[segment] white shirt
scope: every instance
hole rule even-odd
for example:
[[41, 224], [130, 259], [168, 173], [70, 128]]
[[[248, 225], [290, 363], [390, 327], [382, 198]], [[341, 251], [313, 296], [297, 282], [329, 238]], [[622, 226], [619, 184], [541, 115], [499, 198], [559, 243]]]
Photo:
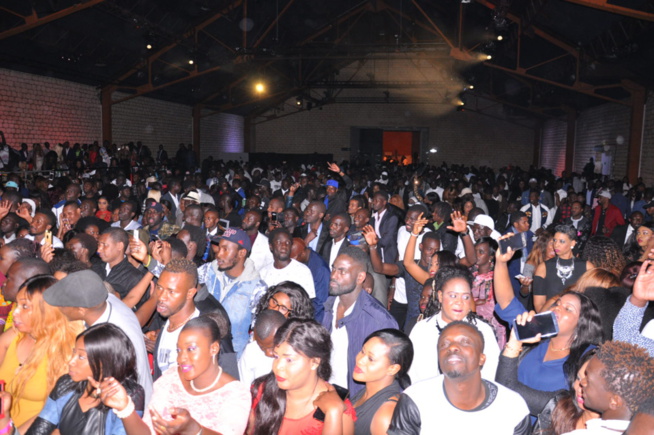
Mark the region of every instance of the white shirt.
[[[404, 257], [410, 236], [410, 232], [406, 230], [406, 226], [402, 226], [398, 230], [397, 238], [398, 254], [399, 261], [402, 261]], [[395, 283], [394, 300], [401, 304], [407, 304], [408, 300], [406, 294], [406, 284], [404, 278], [396, 277]], [[421, 257], [421, 255], [419, 247], [425, 232], [430, 231], [427, 227], [425, 231], [419, 235], [416, 245], [416, 248], [414, 254], [414, 258], [418, 261]]]
[[[531, 214], [532, 212], [530, 230], [535, 233], [539, 229], [548, 225], [552, 222], [553, 217], [553, 213], [544, 205], [539, 203], [538, 206], [534, 206], [530, 203], [521, 208], [521, 211], [526, 212], [531, 206]], [[548, 212], [547, 218], [543, 221], [541, 214], [541, 207]]]
[[267, 357], [256, 341], [251, 341], [246, 346], [238, 362], [239, 377], [241, 382], [248, 386], [250, 386], [255, 379], [269, 373], [272, 369], [273, 358]]
[[563, 435], [614, 435], [621, 434], [628, 428], [630, 421], [628, 420], [604, 420], [597, 418], [586, 421], [586, 429], [579, 429], [569, 432]]
[[251, 249], [249, 257], [254, 264], [256, 269], [260, 270], [265, 267], [272, 264], [274, 260], [272, 253], [270, 249], [268, 237], [263, 234], [258, 232]]
[[112, 294], [109, 294], [107, 298], [107, 306], [102, 315], [98, 318], [94, 324], [107, 323], [111, 323], [119, 327], [127, 336], [134, 346], [136, 354], [136, 361], [138, 376], [138, 382], [144, 388], [145, 394], [145, 406], [147, 406], [153, 391], [153, 385], [148, 358], [142, 331], [139, 322], [131, 308], [127, 307], [122, 301]]
[[[477, 409], [468, 411], [461, 410], [452, 405], [445, 393], [444, 376], [439, 376], [422, 382], [413, 382], [404, 392], [416, 405], [420, 414], [421, 433], [428, 434], [436, 434], [477, 435], [483, 433], [502, 435], [513, 434], [516, 427], [523, 423], [529, 414], [528, 408], [523, 398], [517, 393], [501, 385], [487, 380], [489, 387], [496, 391], [495, 395], [489, 395], [486, 399]], [[388, 430], [394, 434], [398, 432]]]
[[309, 268], [305, 265], [291, 258], [291, 262], [285, 267], [281, 269], [276, 269], [272, 263], [260, 270], [260, 277], [265, 282], [268, 287], [278, 284], [284, 281], [292, 281], [303, 287], [311, 300], [316, 297], [313, 277]]
[[[322, 222], [321, 222], [316, 234], [315, 238], [309, 242], [308, 246], [316, 252], [317, 252], [318, 241], [319, 241], [321, 233], [323, 229], [323, 225]], [[309, 230], [312, 230], [312, 227], [310, 225]]]
[[338, 253], [345, 239], [345, 237], [339, 241], [332, 241], [332, 247], [330, 253], [329, 263], [328, 265], [330, 269], [330, 271], [332, 270], [332, 266], [334, 262], [338, 255]]
[[[53, 234], [52, 239], [52, 244], [53, 248], [64, 248], [64, 246], [61, 240], [59, 239]], [[24, 238], [29, 240], [34, 241], [34, 236], [30, 234], [29, 234], [24, 237]], [[45, 242], [45, 237], [43, 237], [39, 245], [43, 245]]]
[[[439, 375], [437, 344], [440, 334], [437, 324], [442, 328], [448, 324], [442, 320], [442, 313], [439, 313], [427, 319], [417, 322], [410, 334], [410, 338], [413, 344], [414, 350], [414, 358], [409, 373], [412, 383], [415, 383]], [[499, 346], [493, 329], [490, 325], [479, 320], [476, 325], [484, 337], [485, 342], [484, 353], [486, 356], [486, 362], [482, 370], [482, 378], [490, 380], [494, 380], [499, 360], [500, 352]]]
[[[123, 229], [127, 231], [131, 231], [136, 229], [140, 229], [142, 226], [137, 221], [133, 220], [131, 220], [129, 224], [124, 228]], [[111, 227], [117, 227], [122, 228], [120, 225], [120, 221], [119, 221], [112, 223]]]
[[372, 214], [375, 219], [374, 225], [375, 231], [378, 237], [381, 238], [382, 236], [380, 232], [380, 224], [383, 217], [387, 211], [387, 207], [386, 207], [380, 212], [376, 212]]
[[[331, 360], [332, 374], [329, 382], [345, 388], [348, 386], [348, 349], [349, 341], [346, 326], [337, 328], [337, 313], [340, 297], [336, 297], [333, 307], [333, 316], [334, 322], [332, 326], [331, 338], [333, 345], [333, 350], [331, 356]], [[345, 311], [343, 317], [348, 316], [352, 312], [356, 302]]]
[[[160, 332], [161, 336], [157, 350], [156, 361], [162, 373], [168, 369], [169, 367], [177, 364], [177, 341], [183, 328], [179, 327], [175, 330], [171, 332], [167, 331], [171, 321], [167, 320], [166, 321]], [[191, 316], [187, 321], [200, 316], [199, 310], [196, 308]]]

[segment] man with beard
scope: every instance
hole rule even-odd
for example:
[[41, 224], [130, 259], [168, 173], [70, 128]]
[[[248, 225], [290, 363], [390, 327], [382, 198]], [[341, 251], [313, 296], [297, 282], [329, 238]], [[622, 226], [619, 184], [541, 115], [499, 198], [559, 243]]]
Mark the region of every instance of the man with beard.
[[252, 319], [251, 307], [256, 306], [259, 298], [267, 289], [266, 283], [261, 279], [252, 260], [247, 258], [251, 248], [250, 238], [242, 229], [234, 228], [227, 228], [222, 236], [214, 237], [211, 241], [211, 248], [215, 256], [215, 260], [198, 268], [199, 282], [205, 284], [209, 293], [218, 300], [229, 313], [234, 348], [239, 358], [250, 338], [248, 332]]
[[352, 377], [357, 355], [361, 349], [364, 341], [370, 333], [387, 328], [398, 328], [397, 322], [382, 305], [363, 289], [363, 284], [366, 278], [368, 257], [364, 251], [352, 246], [343, 249], [334, 262], [330, 278], [330, 296], [325, 303], [325, 309], [322, 324], [330, 333], [334, 347], [331, 357], [332, 375], [329, 382], [347, 388], [353, 397], [366, 385], [355, 383]]
[[269, 245], [268, 237], [263, 234], [259, 231], [263, 218], [262, 214], [259, 210], [252, 209], [245, 213], [241, 227], [247, 234], [250, 239], [252, 248], [249, 257], [254, 263], [257, 270], [259, 270], [273, 263], [273, 257]]
[[165, 213], [161, 204], [154, 202], [145, 211], [143, 217], [143, 224], [145, 225], [144, 229], [148, 231], [150, 236], [150, 239], [153, 240], [155, 236], [161, 240], [166, 240], [173, 234], [180, 232], [180, 227], [165, 221], [164, 220]]
[[500, 434], [526, 434], [531, 433], [529, 413], [526, 403], [521, 396], [503, 386], [482, 378], [481, 369], [485, 362], [483, 335], [473, 324], [461, 321], [453, 321], [442, 329], [438, 342], [438, 363], [443, 371], [442, 375], [413, 384], [402, 393], [395, 409], [388, 432], [389, 435], [431, 433], [439, 433], [471, 435], [490, 432]]
[[[151, 331], [145, 336], [150, 339], [156, 339], [153, 354], [155, 358], [154, 369], [154, 377], [155, 381], [166, 370], [177, 362], [177, 340], [183, 327], [189, 320], [210, 312], [215, 312], [228, 319], [227, 314], [222, 306], [212, 297], [204, 298], [196, 304], [195, 297], [198, 291], [198, 272], [194, 263], [185, 259], [176, 259], [170, 261], [166, 266], [155, 285], [155, 289], [157, 300], [156, 309], [157, 313], [161, 318], [166, 319], [164, 324], [155, 316], [155, 323], [162, 326], [159, 332]], [[231, 343], [227, 346], [231, 348]]]
[[273, 263], [265, 267], [260, 271], [261, 277], [268, 287], [278, 284], [284, 281], [292, 281], [301, 286], [306, 292], [310, 299], [314, 299], [316, 295], [313, 279], [310, 269], [305, 265], [291, 258], [292, 242], [292, 237], [288, 231], [280, 228], [272, 232], [269, 239], [269, 243], [273, 256]]

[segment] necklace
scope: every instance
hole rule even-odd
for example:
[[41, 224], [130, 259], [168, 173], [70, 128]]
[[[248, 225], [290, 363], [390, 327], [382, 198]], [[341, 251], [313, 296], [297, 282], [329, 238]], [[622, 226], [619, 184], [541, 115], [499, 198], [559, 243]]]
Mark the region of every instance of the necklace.
[[562, 265], [560, 262], [560, 257], [557, 257], [556, 264], [557, 275], [561, 280], [564, 286], [567, 279], [568, 280], [572, 275], [574, 271], [574, 257], [571, 261], [571, 265]]
[[210, 390], [216, 386], [223, 372], [222, 367], [218, 366], [219, 370], [217, 377], [215, 379], [209, 387], [199, 389], [194, 386], [194, 381], [192, 380], [190, 381], [190, 385], [193, 390], [194, 391], [198, 393], [204, 393]]
[[193, 316], [195, 312], [195, 310], [191, 315], [182, 322], [176, 326], [173, 327], [171, 323], [169, 321], [169, 325], [167, 329], [168, 332], [172, 332], [178, 329], [187, 323]]
[[565, 351], [570, 349], [570, 346], [565, 347], [563, 348], [557, 349], [553, 347], [552, 343], [554, 342], [550, 341], [549, 344], [550, 349], [555, 352], [560, 352]]

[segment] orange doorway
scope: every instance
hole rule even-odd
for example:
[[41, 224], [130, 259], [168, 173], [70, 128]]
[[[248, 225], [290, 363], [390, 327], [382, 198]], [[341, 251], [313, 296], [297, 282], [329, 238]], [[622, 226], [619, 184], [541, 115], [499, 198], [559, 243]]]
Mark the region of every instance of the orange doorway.
[[412, 131], [383, 131], [383, 157], [384, 161], [390, 161], [390, 160], [398, 162], [402, 165], [406, 165], [411, 164], [413, 159], [412, 156], [416, 143], [414, 143], [419, 135]]

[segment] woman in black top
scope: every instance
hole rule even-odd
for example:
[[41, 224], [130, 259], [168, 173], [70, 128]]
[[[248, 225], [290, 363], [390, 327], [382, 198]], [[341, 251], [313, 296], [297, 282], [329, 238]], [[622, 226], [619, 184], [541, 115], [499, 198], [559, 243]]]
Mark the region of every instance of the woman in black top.
[[366, 388], [360, 391], [352, 400], [356, 412], [355, 435], [380, 434], [386, 434], [399, 396], [411, 383], [408, 373], [413, 357], [413, 345], [409, 338], [401, 331], [394, 329], [383, 329], [370, 334], [366, 339], [356, 359], [356, 364], [353, 374], [354, 380], [366, 383]]
[[536, 312], [541, 312], [546, 305], [547, 300], [561, 293], [568, 287], [575, 283], [586, 271], [593, 268], [592, 264], [574, 257], [573, 250], [577, 242], [577, 233], [575, 227], [568, 225], [558, 225], [555, 229], [555, 234], [553, 239], [554, 245], [555, 257], [539, 265], [536, 270], [533, 285], [534, 290], [533, 295], [533, 301]]

